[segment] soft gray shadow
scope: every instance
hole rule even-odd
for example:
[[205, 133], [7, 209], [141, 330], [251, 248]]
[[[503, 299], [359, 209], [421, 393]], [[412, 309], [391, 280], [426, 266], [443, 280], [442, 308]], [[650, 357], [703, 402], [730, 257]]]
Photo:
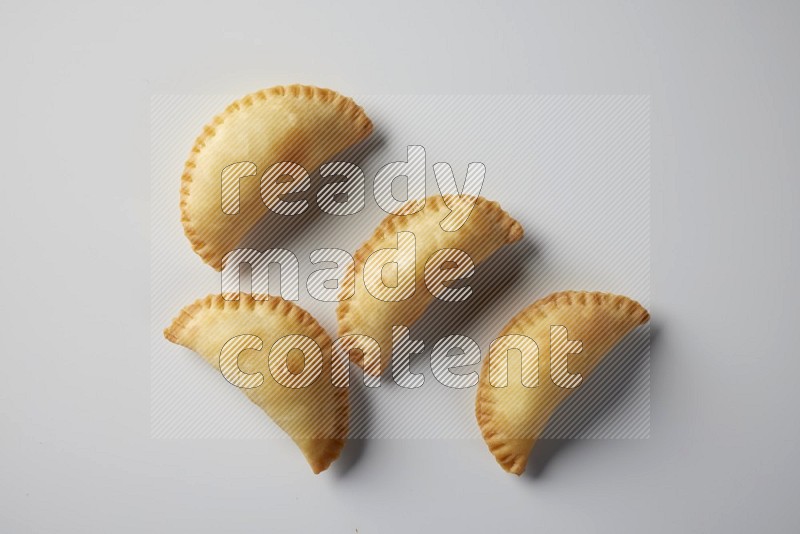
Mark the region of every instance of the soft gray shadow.
[[485, 261], [475, 267], [474, 277], [463, 281], [452, 287], [458, 287], [468, 283], [473, 289], [472, 295], [465, 302], [448, 302], [435, 299], [418, 322], [419, 328], [412, 328], [413, 338], [424, 340], [427, 353], [440, 338], [453, 334], [460, 334], [485, 328], [488, 311], [503, 301], [503, 296], [514, 287], [515, 282], [519, 279], [526, 265], [536, 261], [539, 250], [533, 241], [526, 237], [521, 241], [500, 250]]
[[[419, 354], [411, 355], [410, 364], [413, 372], [430, 372], [430, 366], [422, 365], [423, 360], [427, 360], [436, 342], [443, 337], [453, 334], [465, 335], [465, 331], [474, 333], [478, 330], [486, 330], [487, 309], [502, 303], [502, 296], [511, 290], [523, 271], [525, 266], [538, 255], [538, 249], [530, 239], [524, 238], [520, 242], [502, 249], [477, 266], [475, 274], [472, 278], [460, 282], [452, 287], [460, 287], [468, 282], [474, 290], [469, 299], [463, 302], [450, 302], [434, 299], [424, 314], [410, 329], [411, 339], [424, 341], [424, 350]], [[380, 387], [384, 390], [404, 389], [393, 380], [390, 368], [382, 374]], [[356, 367], [352, 375], [362, 377], [362, 371]], [[416, 290], [427, 291], [425, 286]]]
[[364, 437], [369, 435], [370, 425], [373, 415], [367, 394], [367, 388], [361, 381], [361, 376], [354, 364], [351, 370], [349, 391], [350, 395], [350, 427], [349, 436], [339, 459], [335, 461], [332, 467], [333, 472], [337, 478], [345, 477], [356, 465], [364, 453], [367, 441]]
[[[651, 359], [652, 348], [660, 334], [660, 328], [652, 323], [635, 330], [613, 349], [585, 383], [555, 411], [542, 435], [560, 435], [579, 436], [609, 412], [630, 390], [638, 370]], [[577, 437], [542, 437], [536, 443], [532, 452], [525, 472], [522, 478], [534, 480], [542, 477], [553, 458], [569, 447], [581, 441], [590, 442]]]

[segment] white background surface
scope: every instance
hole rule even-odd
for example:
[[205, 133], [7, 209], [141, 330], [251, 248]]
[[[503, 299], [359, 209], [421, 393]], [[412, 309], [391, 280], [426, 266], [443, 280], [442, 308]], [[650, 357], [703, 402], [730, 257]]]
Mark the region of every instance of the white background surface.
[[[0, 9], [3, 179], [3, 371], [0, 375], [0, 526], [2, 531], [298, 531], [353, 532], [567, 530], [622, 532], [797, 531], [798, 446], [796, 374], [800, 366], [794, 347], [798, 339], [798, 131], [797, 4], [725, 2], [539, 2], [524, 6], [457, 3], [436, 7], [408, 2], [383, 5], [338, 3], [303, 8], [290, 3], [228, 2], [216, 9], [162, 2], [129, 5], [5, 2]], [[652, 95], [652, 312], [656, 329], [652, 349], [652, 429], [649, 441], [576, 441], [557, 448], [538, 477], [511, 477], [496, 467], [481, 443], [464, 440], [385, 440], [366, 443], [347, 472], [313, 477], [294, 455], [293, 444], [278, 440], [151, 440], [149, 406], [149, 106], [152, 93], [242, 94], [256, 87], [295, 81], [334, 87], [347, 94], [623, 93]]]

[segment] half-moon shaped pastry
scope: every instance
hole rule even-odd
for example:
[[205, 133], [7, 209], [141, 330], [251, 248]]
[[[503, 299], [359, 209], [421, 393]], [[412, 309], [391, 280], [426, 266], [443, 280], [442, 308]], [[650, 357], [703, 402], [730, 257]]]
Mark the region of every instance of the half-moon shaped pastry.
[[331, 90], [299, 85], [291, 85], [265, 89], [235, 101], [209, 123], [197, 139], [186, 164], [182, 179], [180, 203], [184, 230], [193, 248], [202, 259], [217, 270], [222, 270], [225, 255], [236, 249], [242, 239], [265, 214], [279, 202], [282, 195], [307, 186], [298, 165], [310, 174], [333, 156], [367, 137], [372, 132], [372, 123], [355, 101]]
[[497, 461], [506, 471], [519, 475], [525, 470], [530, 452], [553, 412], [590, 374], [617, 343], [636, 327], [649, 321], [649, 314], [640, 304], [626, 297], [598, 292], [567, 291], [552, 294], [536, 302], [518, 314], [503, 330], [500, 336], [492, 344], [488, 357], [483, 362], [476, 400], [476, 415], [483, 437]]
[[210, 295], [184, 308], [163, 333], [168, 340], [193, 350], [222, 373], [225, 379], [237, 386], [295, 441], [315, 473], [323, 472], [339, 455], [348, 433], [349, 405], [347, 388], [334, 387], [331, 380], [331, 340], [320, 325], [309, 313], [292, 303], [273, 296], [266, 300], [255, 300], [252, 296], [242, 294], [239, 300], [225, 300], [222, 295]]
[[[459, 197], [446, 195], [427, 197], [423, 209], [406, 215], [391, 215], [384, 219], [371, 238], [358, 249], [341, 289], [337, 311], [339, 337], [359, 334], [374, 339], [380, 347], [380, 369], [375, 365], [365, 365], [363, 352], [354, 351], [348, 356], [370, 375], [378, 376], [390, 366], [393, 343], [392, 334], [393, 326], [409, 327], [421, 317], [434, 298], [456, 301], [464, 296], [446, 283], [472, 273], [477, 265], [503, 246], [519, 240], [523, 234], [522, 226], [497, 204], [482, 197]], [[452, 211], [470, 213], [459, 230], [450, 232], [443, 230], [441, 223]], [[412, 200], [404, 206], [403, 214], [420, 208], [420, 200]], [[378, 268], [388, 260], [389, 269]], [[394, 254], [384, 252], [396, 248]]]

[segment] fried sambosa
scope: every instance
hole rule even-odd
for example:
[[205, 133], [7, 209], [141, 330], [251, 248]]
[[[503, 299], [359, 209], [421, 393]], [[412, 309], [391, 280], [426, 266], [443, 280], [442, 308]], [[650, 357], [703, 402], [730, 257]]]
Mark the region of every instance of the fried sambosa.
[[497, 461], [506, 471], [519, 475], [525, 470], [530, 452], [555, 409], [569, 397], [618, 343], [635, 328], [649, 321], [649, 314], [639, 303], [626, 297], [607, 293], [567, 291], [553, 294], [534, 303], [514, 317], [491, 346], [489, 355], [483, 362], [476, 400], [476, 415], [483, 437]]
[[[207, 263], [217, 270], [221, 270], [225, 256], [238, 247], [241, 241], [263, 216], [281, 202], [281, 196], [307, 186], [307, 176], [332, 157], [369, 136], [372, 130], [372, 123], [361, 108], [354, 101], [331, 90], [299, 85], [272, 87], [249, 95], [234, 102], [205, 126], [191, 151], [182, 176], [180, 206], [185, 233], [196, 253]], [[284, 210], [279, 212], [289, 215], [293, 213]]]
[[[341, 298], [337, 311], [340, 337], [356, 335], [371, 337], [380, 346], [380, 366], [364, 364], [363, 353], [353, 350], [350, 357], [370, 374], [379, 375], [390, 367], [393, 344], [392, 334], [393, 326], [409, 327], [422, 316], [435, 297], [456, 302], [465, 297], [465, 292], [449, 286], [461, 277], [471, 275], [475, 267], [503, 246], [519, 240], [523, 234], [522, 226], [504, 211], [497, 203], [478, 197], [435, 196], [425, 199], [424, 207], [420, 209], [420, 200], [407, 203], [408, 211], [419, 210], [405, 215], [389, 215], [378, 227], [371, 238], [359, 248], [340, 292]], [[452, 214], [457, 214], [462, 209], [465, 222], [455, 231], [445, 231], [441, 224]]]
[[308, 313], [293, 303], [271, 296], [266, 300], [258, 300], [248, 295], [241, 295], [238, 300], [227, 300], [221, 295], [211, 295], [184, 308], [163, 333], [168, 340], [192, 350], [221, 372], [224, 378], [239, 388], [294, 440], [315, 473], [325, 470], [339, 455], [348, 433], [349, 405], [347, 388], [334, 387], [331, 380], [332, 360], [331, 340], [316, 320]]

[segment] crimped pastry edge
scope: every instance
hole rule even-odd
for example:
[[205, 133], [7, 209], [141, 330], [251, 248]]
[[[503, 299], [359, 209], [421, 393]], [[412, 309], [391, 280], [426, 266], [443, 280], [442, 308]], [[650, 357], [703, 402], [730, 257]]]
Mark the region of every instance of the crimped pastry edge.
[[[181, 336], [186, 328], [195, 320], [200, 313], [213, 309], [225, 311], [232, 311], [241, 309], [254, 310], [264, 305], [263, 310], [274, 311], [286, 317], [295, 316], [303, 326], [311, 327], [311, 337], [320, 347], [327, 348], [333, 358], [332, 342], [326, 331], [311, 314], [296, 304], [275, 296], [270, 296], [264, 300], [258, 300], [253, 295], [245, 294], [240, 295], [238, 300], [226, 300], [222, 294], [210, 294], [184, 307], [163, 332], [166, 339], [176, 344], [182, 345]], [[339, 423], [335, 431], [336, 438], [320, 439], [331, 443], [324, 455], [314, 463], [310, 463], [313, 472], [317, 474], [325, 470], [339, 457], [344, 446], [349, 428], [349, 406], [347, 388], [336, 388], [336, 392], [344, 408], [344, 413], [340, 413], [337, 419]]]
[[353, 99], [330, 89], [298, 84], [268, 88], [249, 94], [229, 104], [223, 112], [217, 115], [203, 127], [203, 131], [196, 139], [184, 167], [184, 171], [181, 177], [181, 194], [180, 198], [181, 220], [186, 235], [193, 249], [203, 261], [218, 271], [222, 268], [221, 260], [215, 260], [207, 250], [207, 245], [201, 237], [188, 213], [188, 201], [197, 157], [203, 150], [207, 141], [215, 135], [217, 130], [229, 116], [252, 105], [255, 101], [278, 97], [302, 98], [309, 100], [319, 100], [339, 107], [343, 114], [352, 118], [365, 133], [362, 139], [367, 137], [372, 131], [372, 123], [363, 110]]
[[[600, 307], [610, 302], [619, 310], [626, 306], [631, 317], [637, 317], [637, 325], [642, 325], [649, 321], [650, 316], [646, 309], [636, 301], [625, 296], [602, 292], [576, 291], [562, 291], [553, 293], [531, 304], [518, 313], [503, 329], [498, 337], [504, 336], [536, 321], [546, 318], [548, 314], [565, 306], [586, 306], [590, 302]], [[497, 428], [492, 419], [492, 401], [488, 396], [487, 380], [489, 360], [488, 355], [482, 362], [475, 407], [476, 417], [484, 440], [498, 463], [507, 472], [520, 475], [524, 472], [528, 461], [528, 455], [519, 455], [510, 450], [506, 439], [500, 437], [501, 430]]]
[[[404, 224], [408, 225], [416, 217], [422, 216], [426, 210], [430, 208], [435, 209], [446, 208], [447, 204], [458, 199], [453, 195], [438, 195], [425, 198], [425, 207], [417, 212], [406, 215], [396, 215], [392, 214], [385, 217], [374, 231], [371, 237], [360, 246], [353, 256], [354, 260], [346, 269], [344, 280], [352, 280], [357, 269], [362, 269], [365, 261], [385, 235], [396, 232], [399, 227]], [[491, 210], [505, 230], [507, 236], [503, 245], [511, 244], [521, 239], [524, 234], [524, 230], [520, 223], [503, 210], [498, 202], [489, 200], [481, 196], [477, 196], [473, 210], [478, 208]], [[342, 336], [353, 333], [354, 326], [350, 319], [350, 311], [353, 304], [347, 299], [341, 299], [336, 310], [338, 329], [338, 336]], [[359, 352], [352, 361], [363, 368], [362, 356]], [[401, 214], [409, 206], [420, 201], [411, 199], [400, 210]], [[340, 297], [349, 291], [349, 286], [344, 286], [340, 292]]]

